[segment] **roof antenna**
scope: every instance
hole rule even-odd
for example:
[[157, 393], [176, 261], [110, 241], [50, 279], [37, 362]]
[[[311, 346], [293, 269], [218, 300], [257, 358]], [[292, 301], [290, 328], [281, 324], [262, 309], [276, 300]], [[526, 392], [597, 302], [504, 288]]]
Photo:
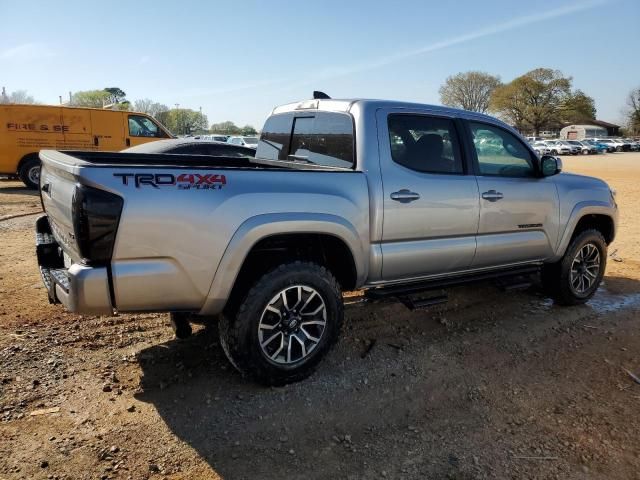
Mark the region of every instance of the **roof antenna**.
[[331, 99], [331, 97], [325, 93], [321, 91], [313, 91], [313, 99]]

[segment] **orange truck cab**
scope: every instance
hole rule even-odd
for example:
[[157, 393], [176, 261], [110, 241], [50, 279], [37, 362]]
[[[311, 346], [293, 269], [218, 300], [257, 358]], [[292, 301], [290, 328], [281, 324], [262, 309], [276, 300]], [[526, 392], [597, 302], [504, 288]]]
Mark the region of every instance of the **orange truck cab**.
[[38, 153], [41, 149], [74, 150], [118, 151], [133, 146], [160, 139], [174, 137], [159, 123], [147, 114], [115, 110], [61, 106], [4, 104], [0, 106], [0, 175], [18, 175], [28, 188], [38, 188], [40, 167]]

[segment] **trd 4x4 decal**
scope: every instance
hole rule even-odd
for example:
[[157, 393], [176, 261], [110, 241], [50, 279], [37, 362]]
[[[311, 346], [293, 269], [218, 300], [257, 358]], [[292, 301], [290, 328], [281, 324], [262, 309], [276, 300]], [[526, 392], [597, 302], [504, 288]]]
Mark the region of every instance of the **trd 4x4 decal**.
[[180, 189], [186, 190], [191, 189], [213, 190], [220, 189], [226, 184], [226, 175], [216, 174], [184, 173], [177, 176], [172, 174], [164, 173], [152, 174], [154, 173], [113, 173], [114, 177], [121, 178], [122, 184], [127, 185], [133, 184], [137, 188], [147, 185], [157, 188], [165, 186], [176, 186]]

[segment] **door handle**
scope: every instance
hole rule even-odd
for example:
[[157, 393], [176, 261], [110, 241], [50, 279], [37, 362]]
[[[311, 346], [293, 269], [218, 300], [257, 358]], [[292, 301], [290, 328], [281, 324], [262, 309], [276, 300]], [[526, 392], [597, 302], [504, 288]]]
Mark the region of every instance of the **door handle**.
[[503, 198], [505, 196], [500, 192], [495, 191], [497, 190], [489, 190], [489, 191], [482, 193], [482, 198], [491, 202], [495, 202]]
[[126, 138], [126, 146], [129, 147], [130, 147], [130, 138]]
[[44, 183], [41, 188], [41, 190], [44, 194], [45, 193], [50, 196], [50, 183]]
[[394, 192], [390, 194], [390, 198], [401, 203], [407, 203], [411, 202], [420, 198], [420, 195], [407, 189], [401, 189], [400, 191]]
[[97, 135], [95, 136], [94, 137], [94, 146], [99, 146], [99, 140]]

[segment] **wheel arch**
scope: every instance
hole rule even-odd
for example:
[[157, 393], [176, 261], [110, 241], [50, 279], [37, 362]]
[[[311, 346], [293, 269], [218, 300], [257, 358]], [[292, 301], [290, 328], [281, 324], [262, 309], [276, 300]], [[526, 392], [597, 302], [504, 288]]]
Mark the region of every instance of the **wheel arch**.
[[[352, 224], [345, 219], [331, 214], [299, 213], [276, 213], [259, 215], [246, 220], [238, 229], [231, 239], [217, 268], [205, 303], [199, 314], [220, 314], [230, 298], [246, 283], [247, 274], [253, 273], [254, 277], [275, 263], [270, 259], [311, 260], [324, 265], [334, 274], [344, 289], [353, 289], [363, 284], [368, 272], [366, 257], [368, 246], [363, 245], [358, 232]], [[250, 271], [257, 255], [270, 255], [269, 250], [279, 252], [267, 259], [260, 256], [261, 264], [254, 272]]]
[[610, 205], [604, 202], [584, 204], [577, 204], [572, 213], [556, 250], [556, 254], [552, 261], [556, 261], [563, 256], [571, 241], [584, 230], [591, 229], [595, 229], [601, 232], [608, 246], [615, 239], [617, 219], [617, 210]]

